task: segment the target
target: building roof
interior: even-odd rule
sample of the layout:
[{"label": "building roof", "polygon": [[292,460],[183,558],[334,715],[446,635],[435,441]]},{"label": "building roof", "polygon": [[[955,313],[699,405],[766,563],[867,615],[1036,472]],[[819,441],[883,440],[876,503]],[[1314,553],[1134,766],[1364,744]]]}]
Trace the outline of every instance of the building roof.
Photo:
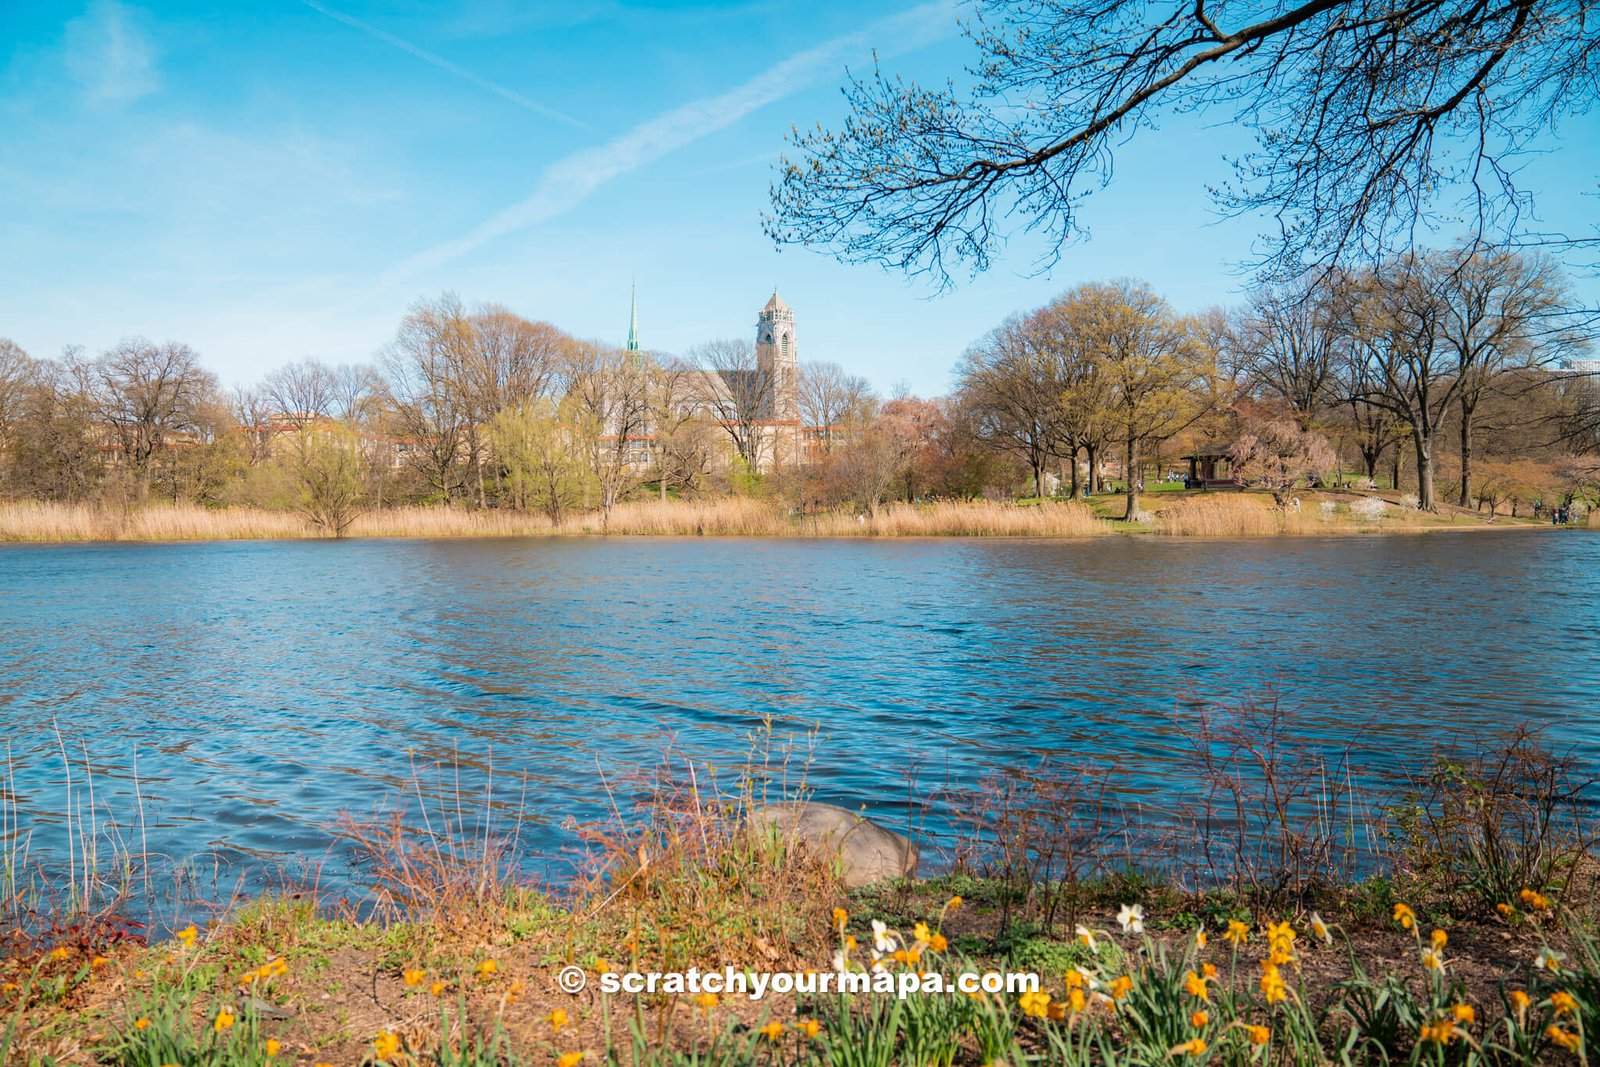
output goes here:
[{"label": "building roof", "polygon": [[762,311],[788,310],[788,306],[779,295],[775,286],[774,292],[771,297],[764,307]]}]

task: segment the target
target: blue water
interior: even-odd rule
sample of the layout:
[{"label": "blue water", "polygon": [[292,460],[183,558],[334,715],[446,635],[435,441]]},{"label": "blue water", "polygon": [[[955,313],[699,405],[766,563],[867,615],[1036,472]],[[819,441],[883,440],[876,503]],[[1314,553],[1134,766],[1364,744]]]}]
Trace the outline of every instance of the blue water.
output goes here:
[{"label": "blue water", "polygon": [[[1600,538],[1581,532],[1500,533],[1228,541],[1111,538],[1083,541],[474,540],[0,546],[0,713],[12,766],[13,844],[28,836],[34,863],[62,864],[67,791],[59,743],[72,756],[76,803],[87,806],[84,752],[93,768],[95,823],[130,847],[173,858],[202,857],[214,880],[256,879],[320,864],[323,887],[344,890],[353,874],[329,831],[341,811],[364,816],[392,804],[417,767],[448,766],[445,793],[482,791],[491,768],[499,804],[526,808],[519,840],[531,866],[558,875],[574,836],[563,820],[603,817],[608,781],[626,805],[629,773],[656,761],[668,741],[723,767],[741,761],[766,716],[779,740],[795,739],[815,796],[904,820],[910,768],[922,794],[974,785],[985,772],[1050,755],[1115,764],[1128,791],[1158,812],[1186,790],[1184,733],[1204,704],[1275,695],[1302,735],[1334,751],[1350,745],[1363,772],[1423,767],[1434,744],[1528,720],[1546,726],[1551,742],[1600,767]],[[935,803],[924,827],[938,839],[952,814]]]}]

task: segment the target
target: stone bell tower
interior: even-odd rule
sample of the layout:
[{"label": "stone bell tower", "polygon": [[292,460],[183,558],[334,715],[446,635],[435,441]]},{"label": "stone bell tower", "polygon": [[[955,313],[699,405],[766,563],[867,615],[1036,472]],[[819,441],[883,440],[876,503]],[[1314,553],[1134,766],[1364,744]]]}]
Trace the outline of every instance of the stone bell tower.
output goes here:
[{"label": "stone bell tower", "polygon": [[798,361],[794,313],[778,294],[775,288],[771,297],[759,314],[757,324],[756,351],[758,371],[770,377],[772,384],[772,418],[776,421],[796,421],[798,417]]}]

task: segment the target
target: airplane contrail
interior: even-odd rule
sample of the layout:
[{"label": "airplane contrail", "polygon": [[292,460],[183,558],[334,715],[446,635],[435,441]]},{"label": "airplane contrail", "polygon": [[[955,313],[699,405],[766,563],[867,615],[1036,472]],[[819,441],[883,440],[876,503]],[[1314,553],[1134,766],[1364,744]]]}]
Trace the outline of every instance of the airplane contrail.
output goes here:
[{"label": "airplane contrail", "polygon": [[491,241],[558,216],[579,205],[603,185],[665,155],[728,126],[757,109],[789,95],[837,69],[843,60],[878,41],[886,42],[885,54],[903,52],[932,42],[953,28],[957,0],[932,0],[797,54],[725,93],[692,101],[639,124],[608,142],[572,153],[547,167],[534,191],[522,201],[504,208],[467,233],[408,257],[378,279],[378,284],[393,284],[451,261]]},{"label": "airplane contrail", "polygon": [[328,7],[316,0],[300,0],[305,6],[385,43],[389,44],[487,91],[491,92],[526,110],[583,130],[592,130],[591,126],[576,118],[542,104],[512,90],[489,81],[439,56],[365,22]]}]

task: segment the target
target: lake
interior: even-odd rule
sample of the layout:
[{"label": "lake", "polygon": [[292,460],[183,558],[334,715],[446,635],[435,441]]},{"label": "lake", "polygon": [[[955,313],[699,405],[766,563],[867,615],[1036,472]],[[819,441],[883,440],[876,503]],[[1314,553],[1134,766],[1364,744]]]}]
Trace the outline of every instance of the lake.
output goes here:
[{"label": "lake", "polygon": [[[890,541],[569,539],[0,546],[0,712],[11,757],[12,840],[29,832],[35,862],[64,863],[65,745],[74,762],[74,794],[85,808],[84,752],[92,763],[96,823],[116,822],[130,845],[174,858],[201,856],[216,880],[254,879],[324,861],[323,886],[344,890],[349,871],[329,832],[342,811],[366,816],[393,802],[415,768],[446,763],[449,790],[481,791],[491,766],[503,802],[526,800],[520,842],[538,872],[559,877],[573,835],[562,821],[603,816],[606,782],[627,797],[629,773],[657,760],[669,737],[694,756],[732,766],[768,716],[777,737],[812,747],[808,779],[817,797],[902,820],[910,767],[924,790],[972,787],[985,772],[1050,756],[1115,763],[1128,789],[1158,810],[1182,790],[1183,731],[1204,704],[1276,696],[1302,733],[1333,750],[1352,744],[1361,767],[1422,766],[1434,744],[1531,719],[1588,762],[1600,757],[1600,536],[1536,531],[1228,541],[1109,537],[1085,541],[939,540]],[[936,806],[926,815],[930,832],[947,830],[950,813]]]}]

